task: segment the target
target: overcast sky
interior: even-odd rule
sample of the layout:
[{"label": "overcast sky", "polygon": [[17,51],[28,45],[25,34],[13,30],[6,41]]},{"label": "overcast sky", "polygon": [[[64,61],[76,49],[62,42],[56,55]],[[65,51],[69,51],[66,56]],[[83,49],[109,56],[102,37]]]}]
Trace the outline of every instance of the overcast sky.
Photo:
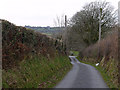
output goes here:
[{"label": "overcast sky", "polygon": [[[1,0],[0,3],[0,19],[4,19],[9,21],[17,25],[24,26],[24,25],[39,26],[54,26],[54,20],[56,17],[57,16],[62,16],[64,14],[68,16],[68,18],[70,18],[78,11],[80,11],[85,4],[93,1],[97,1],[95,0]],[[120,0],[106,0],[106,1],[111,3],[115,8],[116,10],[118,7],[118,1],[120,1]]]}]

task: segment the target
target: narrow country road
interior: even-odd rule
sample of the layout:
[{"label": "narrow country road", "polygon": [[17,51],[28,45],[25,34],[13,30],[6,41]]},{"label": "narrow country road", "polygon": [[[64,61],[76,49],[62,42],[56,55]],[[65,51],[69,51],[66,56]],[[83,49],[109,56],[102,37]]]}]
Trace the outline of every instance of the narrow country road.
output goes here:
[{"label": "narrow country road", "polygon": [[104,81],[103,80],[99,72],[93,67],[89,65],[85,64],[82,63],[77,60],[75,56],[69,56],[70,60],[71,60],[71,64],[73,64],[73,67],[64,78],[55,88],[108,88]]}]

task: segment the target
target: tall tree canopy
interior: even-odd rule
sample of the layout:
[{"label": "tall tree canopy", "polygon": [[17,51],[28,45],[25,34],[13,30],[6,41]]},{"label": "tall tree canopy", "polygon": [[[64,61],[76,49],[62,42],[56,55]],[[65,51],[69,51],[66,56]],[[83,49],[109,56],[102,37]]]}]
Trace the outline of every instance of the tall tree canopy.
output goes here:
[{"label": "tall tree canopy", "polygon": [[[72,29],[80,33],[81,37],[86,44],[89,45],[94,43],[98,40],[99,32],[99,22],[101,22],[102,33],[102,37],[103,35],[103,33],[108,32],[106,31],[110,30],[110,28],[114,26],[116,22],[116,19],[113,7],[110,4],[110,3],[103,1],[105,2],[100,2],[94,1],[96,2],[92,2],[86,5],[85,5],[81,11],[76,13],[72,18],[71,21],[71,25]],[[101,17],[101,21],[100,20]]]}]

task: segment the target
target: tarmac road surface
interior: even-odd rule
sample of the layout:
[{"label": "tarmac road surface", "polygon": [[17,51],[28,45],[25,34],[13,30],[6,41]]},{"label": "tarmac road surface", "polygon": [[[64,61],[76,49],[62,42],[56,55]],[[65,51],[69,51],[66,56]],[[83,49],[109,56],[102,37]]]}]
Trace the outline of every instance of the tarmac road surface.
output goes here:
[{"label": "tarmac road surface", "polygon": [[70,60],[71,60],[71,64],[73,64],[73,67],[72,68],[64,78],[55,88],[108,88],[104,81],[103,80],[99,72],[93,67],[89,65],[85,64],[82,63],[77,60],[75,56],[69,56]]}]

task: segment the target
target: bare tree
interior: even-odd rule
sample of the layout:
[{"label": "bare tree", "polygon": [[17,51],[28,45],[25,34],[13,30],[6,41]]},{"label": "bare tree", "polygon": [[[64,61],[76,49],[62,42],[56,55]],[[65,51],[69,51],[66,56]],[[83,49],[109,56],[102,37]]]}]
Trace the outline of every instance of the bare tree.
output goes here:
[{"label": "bare tree", "polygon": [[56,16],[56,19],[54,19],[54,23],[55,27],[65,27],[65,17],[64,19],[65,15],[64,14],[60,16]]},{"label": "bare tree", "polygon": [[58,17],[58,15],[54,21],[54,23],[56,27],[60,27],[62,31],[62,32],[55,35],[54,35],[58,40],[62,42],[64,48],[65,48],[67,55],[69,52],[69,34],[70,36],[69,29],[71,28],[67,27],[67,26],[69,22],[69,20],[67,20],[67,16],[65,15],[60,16],[62,17]]},{"label": "bare tree", "polygon": [[101,10],[101,26],[102,32],[102,37],[104,37],[103,34],[104,36],[103,32],[104,33],[110,30],[110,28],[114,26],[116,24],[116,20],[115,13],[112,11],[114,10],[112,6],[111,6],[109,2],[100,2],[94,1],[96,2],[92,2],[84,6],[82,10],[81,11],[76,13],[72,18],[71,21],[71,25],[72,29],[73,29],[78,32],[81,36],[81,37],[87,45],[93,44],[94,43],[98,41],[99,29],[99,18],[100,8]]}]

